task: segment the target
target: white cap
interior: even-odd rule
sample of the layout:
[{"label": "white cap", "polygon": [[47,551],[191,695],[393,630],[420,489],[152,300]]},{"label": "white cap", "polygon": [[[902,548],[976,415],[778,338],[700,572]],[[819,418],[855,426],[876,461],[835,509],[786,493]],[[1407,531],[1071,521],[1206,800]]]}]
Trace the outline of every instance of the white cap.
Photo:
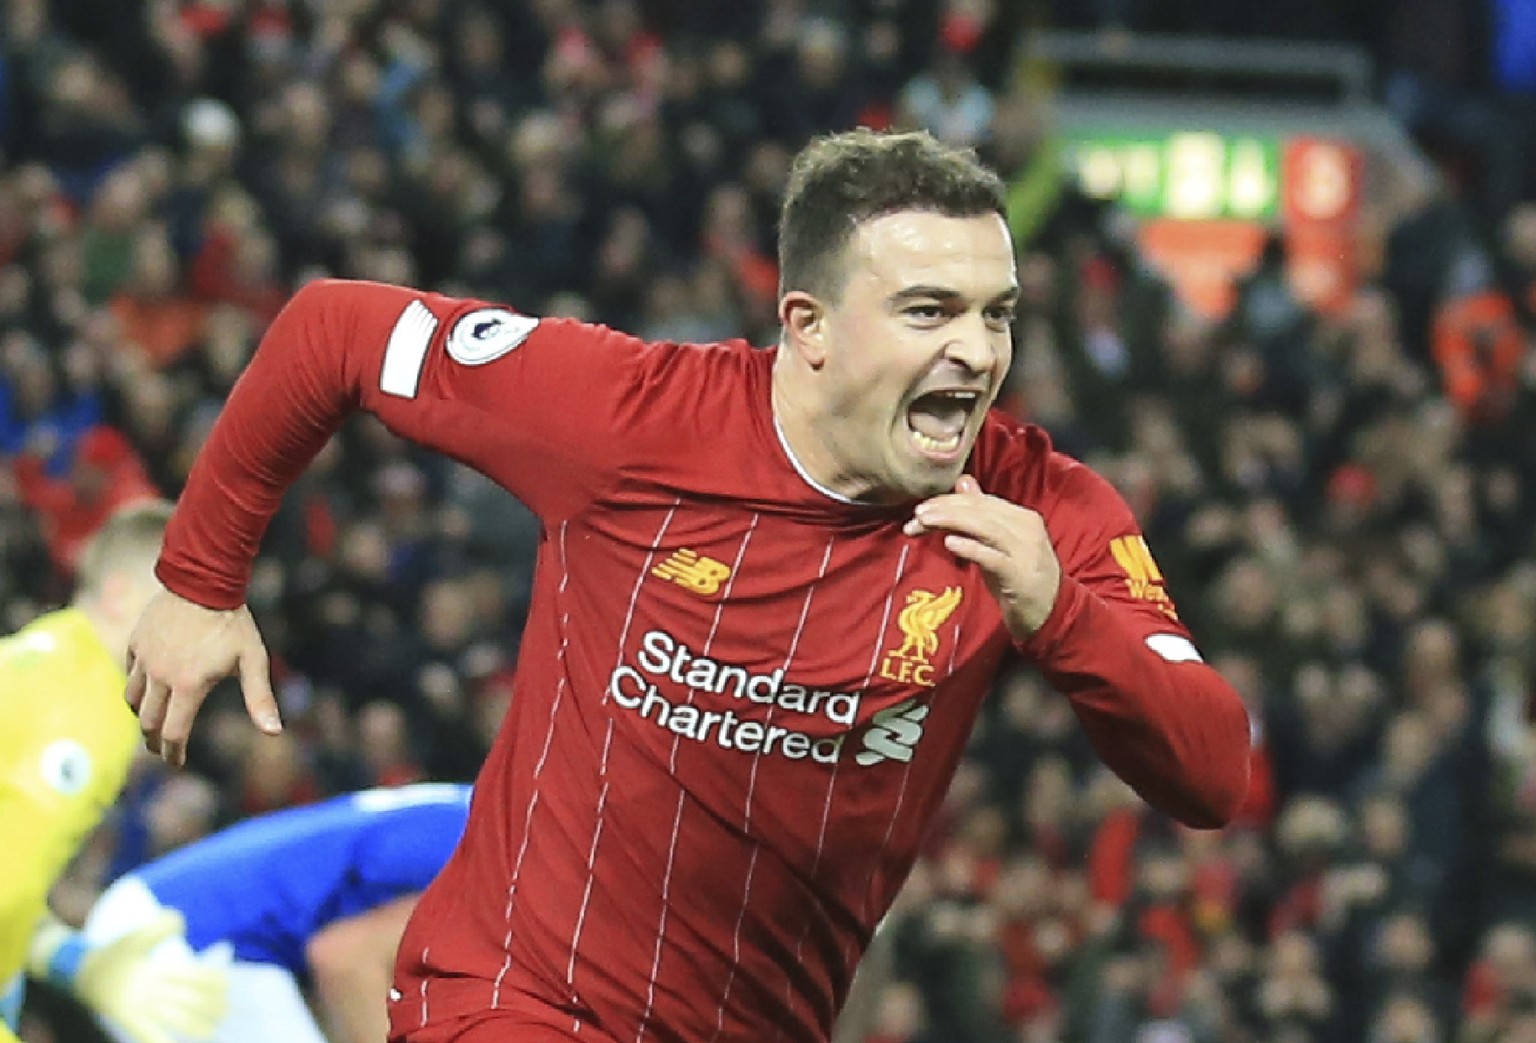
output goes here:
[{"label": "white cap", "polygon": [[182,112],[182,129],[189,143],[197,147],[232,147],[237,143],[240,135],[240,124],[234,112],[222,102],[208,98],[198,98],[187,103]]}]

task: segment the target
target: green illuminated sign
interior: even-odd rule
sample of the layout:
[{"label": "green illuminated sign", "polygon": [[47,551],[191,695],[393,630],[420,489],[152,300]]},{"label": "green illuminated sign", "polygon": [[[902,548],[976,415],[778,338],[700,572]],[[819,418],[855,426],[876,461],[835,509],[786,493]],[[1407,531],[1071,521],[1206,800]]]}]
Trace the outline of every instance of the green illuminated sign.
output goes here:
[{"label": "green illuminated sign", "polygon": [[1225,218],[1266,221],[1277,218],[1280,200],[1281,142],[1272,137],[1223,135],[1209,132],[1180,132],[1163,135],[1098,134],[1074,136],[1067,141],[1067,160],[1083,191],[1095,198],[1116,199],[1137,216],[1195,219]]}]

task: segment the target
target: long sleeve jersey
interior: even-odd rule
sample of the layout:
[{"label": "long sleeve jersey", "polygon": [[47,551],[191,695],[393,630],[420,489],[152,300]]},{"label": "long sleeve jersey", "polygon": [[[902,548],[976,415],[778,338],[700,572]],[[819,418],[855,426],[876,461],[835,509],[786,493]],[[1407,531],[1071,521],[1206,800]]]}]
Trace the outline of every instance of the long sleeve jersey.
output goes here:
[{"label": "long sleeve jersey", "polygon": [[170,530],[158,574],[173,591],[212,608],[239,605],[261,534],[286,488],[350,411],[369,410],[397,434],[477,468],[524,501],[542,522],[542,540],[510,708],[480,776],[463,843],[420,903],[401,947],[391,1020],[397,1041],[491,1012],[555,1038],[664,1041],[827,1040],[861,954],[908,872],[954,772],[977,712],[1005,660],[1025,656],[1070,703],[1102,759],[1150,803],[1190,825],[1216,827],[1235,811],[1247,786],[1248,720],[1238,697],[1197,654],[1124,500],[1094,471],[1054,451],[1046,433],[996,413],[988,418],[967,466],[984,490],[1041,513],[1064,572],[1053,613],[1027,641],[1014,642],[979,570],[945,550],[941,535],[905,536],[910,508],[856,504],[829,494],[804,475],[774,423],[770,390],[775,353],[739,341],[707,345],[648,343],[598,325],[525,315],[491,304],[376,284],[325,281],[304,288],[275,321],[200,454]]}]

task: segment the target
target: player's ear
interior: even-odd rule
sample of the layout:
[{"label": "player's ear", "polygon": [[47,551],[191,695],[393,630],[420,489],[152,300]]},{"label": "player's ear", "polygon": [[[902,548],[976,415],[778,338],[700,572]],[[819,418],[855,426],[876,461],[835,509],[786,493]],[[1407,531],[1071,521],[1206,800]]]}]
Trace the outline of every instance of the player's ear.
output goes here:
[{"label": "player's ear", "polygon": [[812,369],[818,369],[825,363],[827,352],[827,310],[817,298],[801,290],[790,290],[779,301],[779,317],[788,348],[798,354]]}]

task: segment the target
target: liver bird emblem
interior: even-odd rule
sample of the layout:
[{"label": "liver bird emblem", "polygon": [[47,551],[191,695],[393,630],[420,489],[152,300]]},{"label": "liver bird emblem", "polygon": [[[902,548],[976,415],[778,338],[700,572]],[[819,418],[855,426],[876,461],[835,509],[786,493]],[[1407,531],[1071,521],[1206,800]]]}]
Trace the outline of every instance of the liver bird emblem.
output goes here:
[{"label": "liver bird emblem", "polygon": [[895,654],[899,658],[913,659],[925,661],[937,650],[939,643],[937,631],[955,611],[962,599],[962,587],[947,587],[939,594],[924,590],[914,590],[907,594],[905,606],[898,615],[897,622],[904,635],[904,641]]}]

